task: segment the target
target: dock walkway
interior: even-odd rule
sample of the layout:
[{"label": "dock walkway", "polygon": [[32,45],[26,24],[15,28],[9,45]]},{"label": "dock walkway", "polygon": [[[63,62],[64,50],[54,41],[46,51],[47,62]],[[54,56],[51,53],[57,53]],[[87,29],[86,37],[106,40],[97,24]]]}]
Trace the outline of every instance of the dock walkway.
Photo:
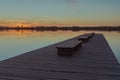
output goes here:
[{"label": "dock walkway", "polygon": [[[68,41],[70,40],[68,40],[55,44],[39,49],[14,57],[0,62],[0,80],[120,80],[120,66],[115,57],[107,42],[102,34],[97,34],[86,43],[84,43],[82,47],[72,56],[58,56],[56,46],[64,42]],[[71,38],[74,39],[76,38]]]}]

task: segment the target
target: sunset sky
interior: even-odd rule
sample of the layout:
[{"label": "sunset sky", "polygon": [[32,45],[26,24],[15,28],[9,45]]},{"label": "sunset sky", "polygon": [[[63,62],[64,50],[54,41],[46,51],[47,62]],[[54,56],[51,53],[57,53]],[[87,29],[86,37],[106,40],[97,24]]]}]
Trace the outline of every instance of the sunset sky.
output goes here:
[{"label": "sunset sky", "polygon": [[111,26],[116,26],[120,25],[120,0],[0,0],[0,26],[22,26],[20,25],[27,26],[65,26],[104,26],[110,25]]}]

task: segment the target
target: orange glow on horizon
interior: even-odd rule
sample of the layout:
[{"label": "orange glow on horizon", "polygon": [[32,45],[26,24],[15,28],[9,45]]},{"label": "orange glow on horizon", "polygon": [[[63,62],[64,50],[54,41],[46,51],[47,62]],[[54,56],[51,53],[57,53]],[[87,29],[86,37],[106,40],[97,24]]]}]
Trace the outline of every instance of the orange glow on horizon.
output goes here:
[{"label": "orange glow on horizon", "polygon": [[39,22],[34,22],[20,21],[3,21],[5,22],[1,21],[0,22],[0,26],[16,27],[19,27],[17,26],[22,27],[26,27],[39,26],[59,26],[57,27],[61,26],[59,27],[64,26],[119,26],[120,25],[119,22],[112,22],[114,23],[110,22],[101,22],[87,21],[78,21],[80,20],[76,21],[70,21],[72,20],[68,21],[57,22],[53,21],[46,21],[42,22],[42,23],[38,21]]}]

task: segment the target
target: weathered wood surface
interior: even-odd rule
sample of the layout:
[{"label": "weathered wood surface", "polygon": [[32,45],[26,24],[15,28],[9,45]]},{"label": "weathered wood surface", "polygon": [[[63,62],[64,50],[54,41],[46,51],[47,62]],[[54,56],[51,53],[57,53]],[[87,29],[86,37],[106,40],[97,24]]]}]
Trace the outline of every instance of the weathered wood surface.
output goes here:
[{"label": "weathered wood surface", "polygon": [[71,56],[81,47],[82,43],[82,41],[77,40],[79,39],[73,39],[75,40],[71,40],[61,44],[56,47],[57,49],[57,51],[58,55],[65,56]]},{"label": "weathered wood surface", "polygon": [[[49,46],[36,50],[20,55],[0,62],[0,80],[120,80],[120,66],[117,61],[112,52],[103,35],[99,34],[97,34],[86,43],[72,56],[58,56],[56,46],[64,42],[62,42]],[[69,41],[68,39],[67,41]]]},{"label": "weathered wood surface", "polygon": [[77,39],[73,40],[72,40],[64,43],[57,46],[57,48],[73,48],[77,45],[79,45],[83,42],[81,41],[80,41]]},{"label": "weathered wood surface", "polygon": [[83,42],[86,42],[96,34],[94,33],[85,33],[87,34],[83,34],[78,37],[78,41],[79,40]]}]

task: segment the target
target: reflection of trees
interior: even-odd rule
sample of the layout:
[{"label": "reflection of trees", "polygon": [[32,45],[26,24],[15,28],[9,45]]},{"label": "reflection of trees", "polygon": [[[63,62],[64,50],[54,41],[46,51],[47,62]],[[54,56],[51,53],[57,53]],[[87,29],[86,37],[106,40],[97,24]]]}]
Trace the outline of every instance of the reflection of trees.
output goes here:
[{"label": "reflection of trees", "polygon": [[39,31],[54,31],[61,30],[65,31],[69,30],[74,31],[87,30],[92,30],[105,31],[120,31],[120,26],[105,26],[91,27],[81,27],[77,26],[69,27],[63,27],[51,26],[47,27],[49,26],[42,26],[28,27],[18,27],[20,26],[16,27],[8,27],[0,26],[0,31],[9,30],[18,30],[16,31],[22,30],[26,30]]}]

